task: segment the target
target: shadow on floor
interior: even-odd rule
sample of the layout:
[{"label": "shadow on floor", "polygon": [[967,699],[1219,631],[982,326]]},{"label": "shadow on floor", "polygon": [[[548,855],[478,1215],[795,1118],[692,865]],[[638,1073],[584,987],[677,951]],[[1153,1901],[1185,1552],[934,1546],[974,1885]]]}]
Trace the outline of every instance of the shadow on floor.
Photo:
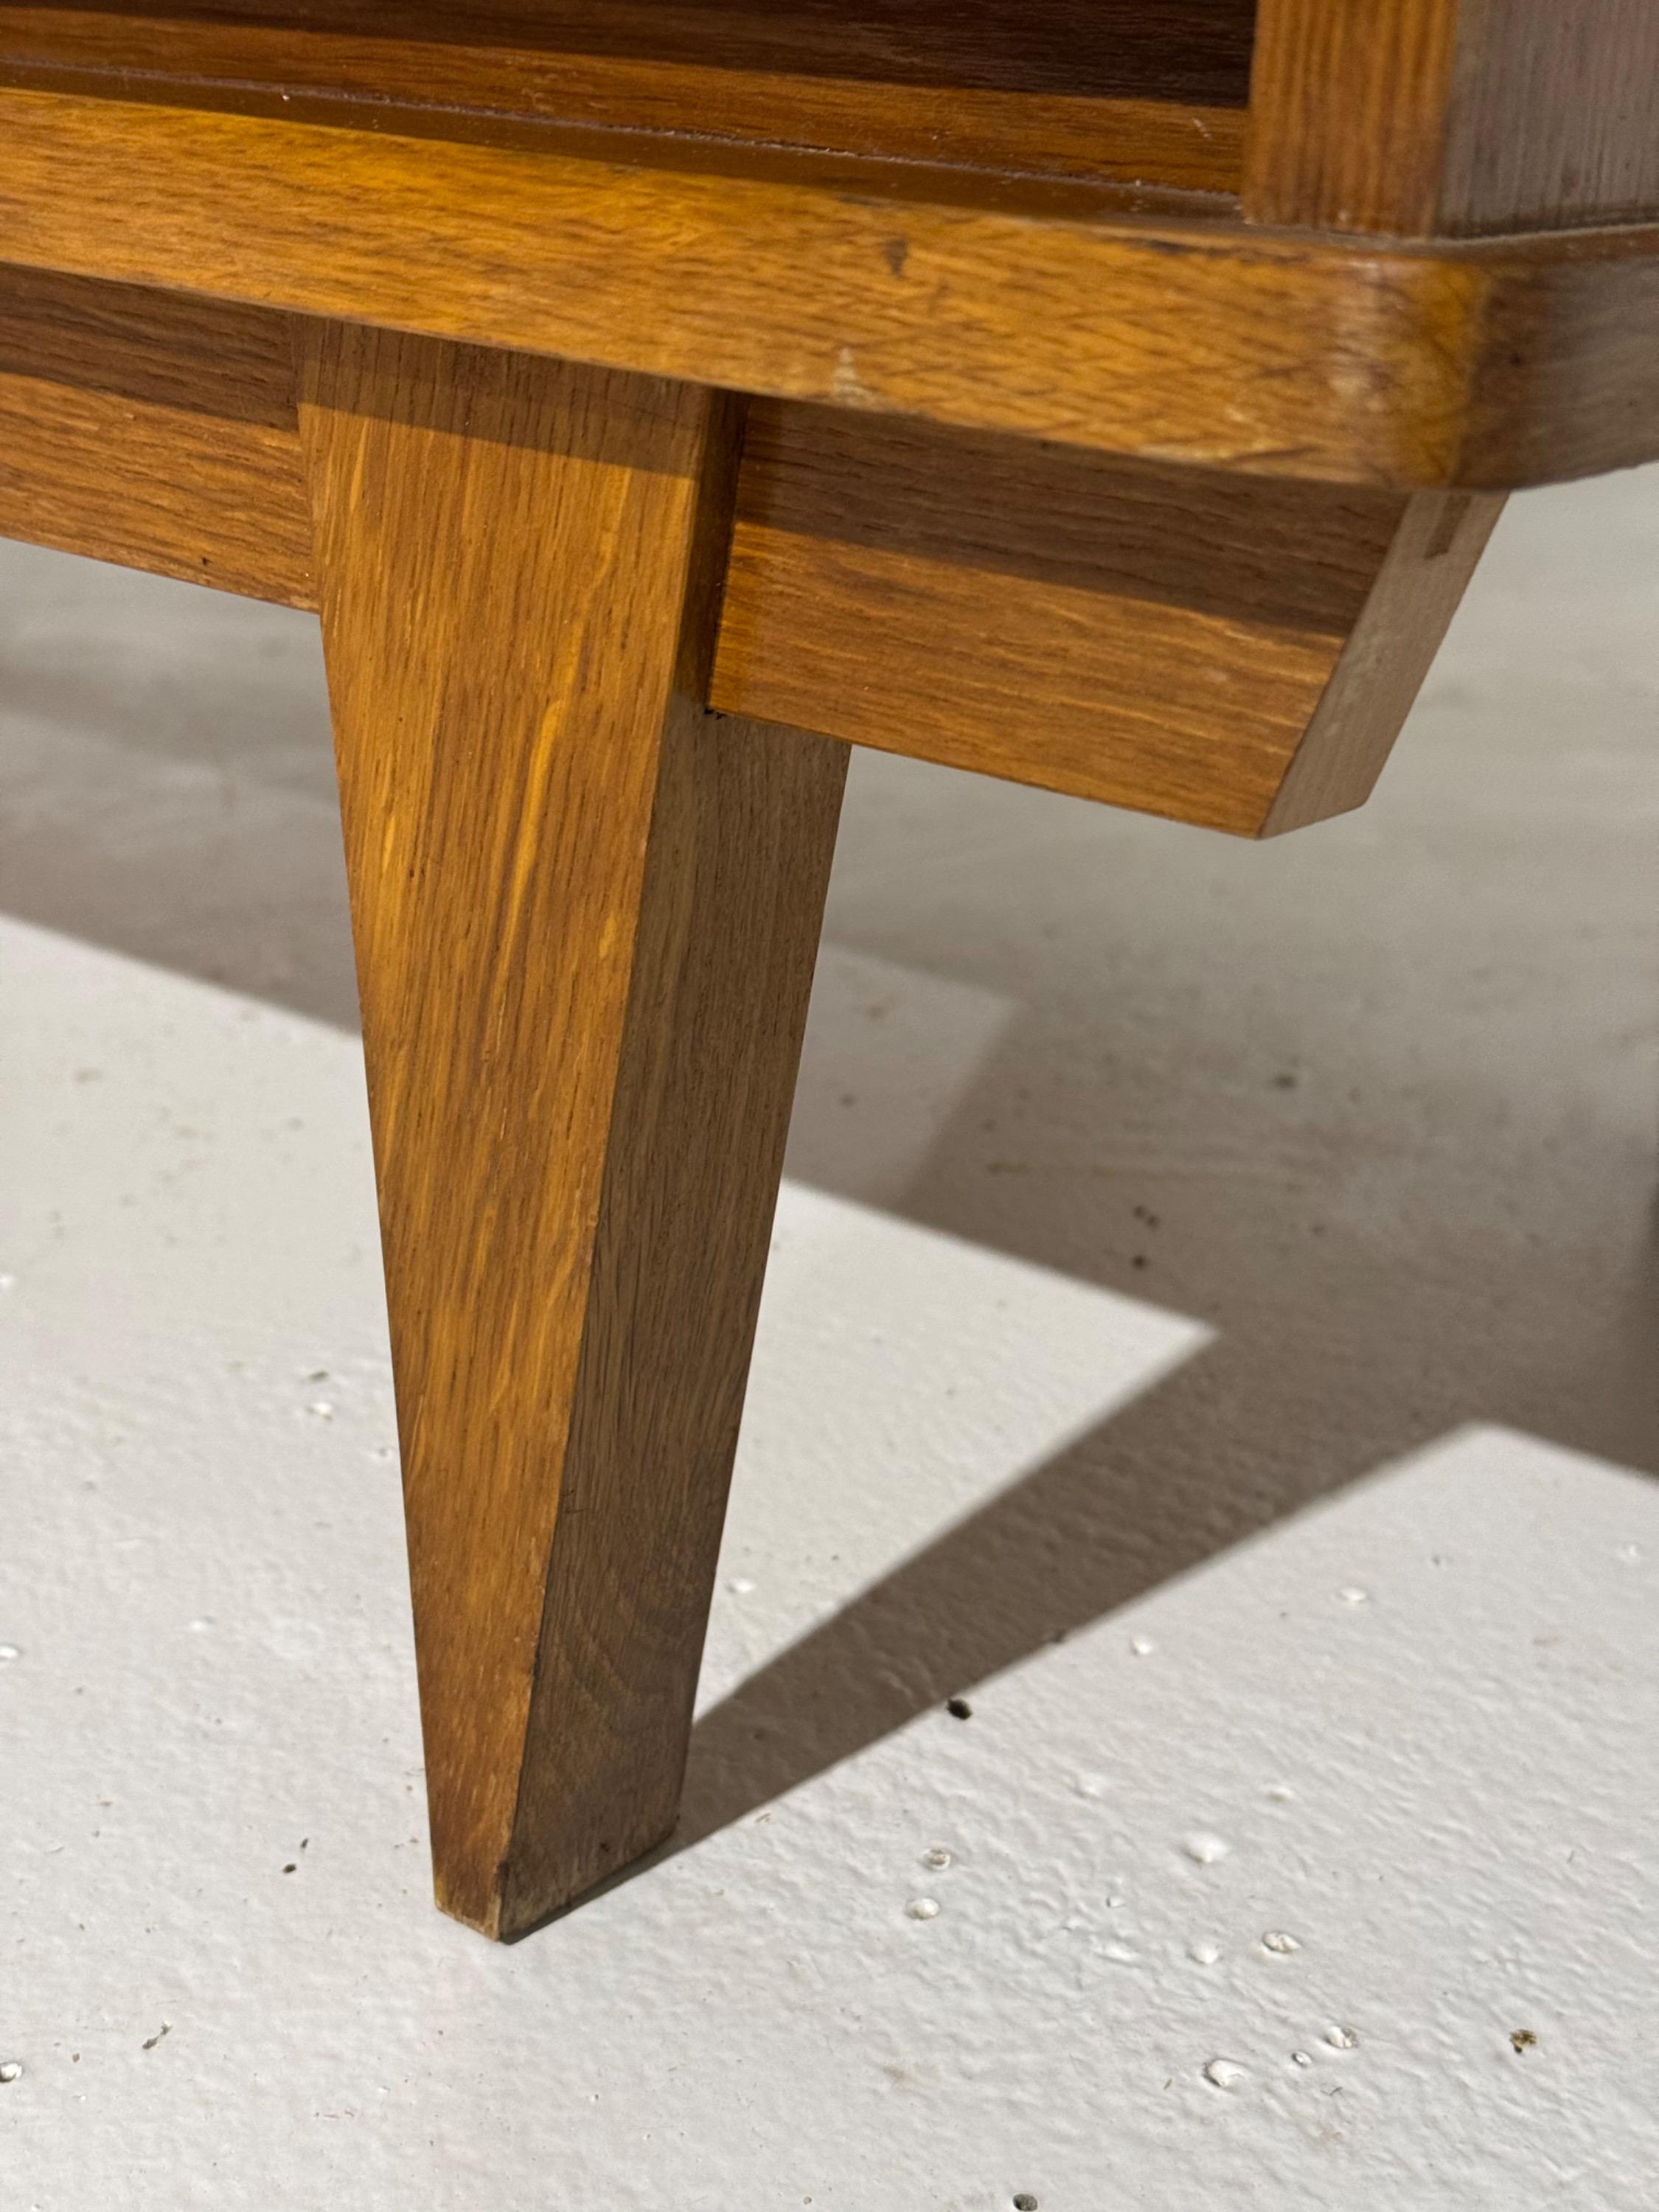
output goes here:
[{"label": "shadow on floor", "polygon": [[[762,1668],[700,1719],[694,1733],[681,1825],[671,1849],[683,1849],[774,1800],[915,1718],[1277,1522],[1449,1431],[1455,1420],[1420,1403],[1357,1406],[1342,1449],[1331,1449],[1323,1417],[1310,1449],[1306,1410],[1346,1386],[1340,1370],[1239,1337],[1208,1349],[1168,1382],[945,1534]],[[1659,1340],[1659,1267],[1630,1287],[1628,1361],[1612,1356],[1603,1374],[1605,1419],[1573,1418],[1587,1374],[1576,1374],[1564,1394],[1546,1376],[1466,1375],[1456,1406],[1480,1405],[1484,1419],[1659,1473],[1659,1426],[1651,1417],[1654,1346]]]},{"label": "shadow on floor", "polygon": [[[1547,692],[1553,641],[1505,639],[1506,692],[1470,646],[1424,710],[1424,745],[1370,814],[1264,851],[886,759],[859,761],[830,914],[830,959],[853,963],[817,1002],[792,1140],[792,1173],[975,1241],[1205,1319],[1217,1340],[1162,1385],[896,1566],[699,1719],[675,1850],[683,1849],[973,1685],[1340,1486],[1467,1421],[1498,1422],[1650,1472],[1659,1468],[1654,1351],[1659,1303],[1651,1214],[1656,945],[1645,825],[1630,791],[1651,792],[1649,698],[1599,727],[1600,756],[1625,763],[1595,811],[1562,743],[1580,708]],[[307,617],[0,547],[0,897],[9,913],[344,1024],[356,1004],[315,629]],[[913,1155],[895,1164],[886,1101],[925,1102]]]}]

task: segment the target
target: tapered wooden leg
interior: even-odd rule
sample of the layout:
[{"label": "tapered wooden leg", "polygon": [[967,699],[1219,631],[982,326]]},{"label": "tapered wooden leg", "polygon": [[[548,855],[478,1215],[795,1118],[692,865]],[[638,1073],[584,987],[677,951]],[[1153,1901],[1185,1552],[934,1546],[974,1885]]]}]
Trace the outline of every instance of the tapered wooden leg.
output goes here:
[{"label": "tapered wooden leg", "polygon": [[392,1332],[437,1892],[448,1911],[495,1936],[520,1933],[662,1838],[672,1826],[846,763],[844,745],[702,711],[739,432],[726,401],[693,387],[352,328],[321,326],[307,342],[301,398],[356,939]]}]

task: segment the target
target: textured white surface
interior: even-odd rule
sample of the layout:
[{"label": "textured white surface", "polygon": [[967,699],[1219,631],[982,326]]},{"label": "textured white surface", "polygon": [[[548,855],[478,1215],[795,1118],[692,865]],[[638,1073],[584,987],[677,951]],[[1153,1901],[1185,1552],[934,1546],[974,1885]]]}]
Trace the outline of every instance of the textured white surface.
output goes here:
[{"label": "textured white surface", "polygon": [[1048,2212],[1647,2212],[1659,2173],[1652,1878],[1659,1714],[1653,1243],[1659,483],[1650,475],[1516,502],[1373,808],[1263,850],[873,758],[856,768],[677,1848],[520,1947],[495,1951],[431,1912],[368,1147],[313,628],[299,617],[0,547],[0,2062],[3,2210],[760,2211],[994,2212],[1025,2191]]}]

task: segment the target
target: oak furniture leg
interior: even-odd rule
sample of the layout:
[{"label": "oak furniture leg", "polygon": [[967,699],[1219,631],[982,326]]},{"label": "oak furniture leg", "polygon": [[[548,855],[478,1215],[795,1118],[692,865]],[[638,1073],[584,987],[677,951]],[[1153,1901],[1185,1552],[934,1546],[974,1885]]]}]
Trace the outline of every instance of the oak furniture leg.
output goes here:
[{"label": "oak furniture leg", "polygon": [[319,322],[301,340],[301,433],[312,504],[356,933],[393,1343],[437,1896],[450,1913],[496,1937],[523,1933],[672,1830],[846,763],[843,744],[703,710],[741,429],[732,402],[702,389],[580,365]]}]

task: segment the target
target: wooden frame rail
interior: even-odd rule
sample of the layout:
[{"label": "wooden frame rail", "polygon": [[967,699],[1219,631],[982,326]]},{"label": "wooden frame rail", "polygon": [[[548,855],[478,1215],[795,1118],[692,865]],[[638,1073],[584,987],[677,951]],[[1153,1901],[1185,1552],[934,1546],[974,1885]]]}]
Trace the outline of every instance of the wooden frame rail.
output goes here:
[{"label": "wooden frame rail", "polygon": [[691,8],[656,0],[288,0],[288,5],[165,0],[136,7],[0,6],[0,76],[22,85],[67,84],[128,97],[145,87],[185,87],[196,100],[234,105],[252,95],[321,99],[362,118],[438,107],[486,129],[504,120],[558,122],[902,160],[1234,194],[1240,189],[1255,1],[1024,0],[1017,11],[995,0],[734,0]]},{"label": "wooden frame rail", "polygon": [[1626,465],[1659,454],[1659,400],[1650,363],[1659,319],[1659,228],[1469,246],[1389,246],[1271,234],[1233,220],[1173,220],[1122,213],[1100,191],[1036,186],[1011,204],[899,200],[900,175],[864,164],[855,177],[731,157],[698,167],[628,167],[544,132],[532,147],[488,146],[64,94],[0,91],[0,258],[11,264],[558,356],[777,398],[805,399],[1200,465],[1419,488],[1498,489]]},{"label": "wooden frame rail", "polygon": [[[826,407],[757,402],[747,419],[722,609],[705,697],[717,708],[1251,836],[1288,829],[1363,802],[1502,505],[1493,495],[1408,492],[1178,467]],[[295,398],[295,351],[315,326],[308,319],[82,280],[0,270],[0,532],[301,606],[319,604]]]},{"label": "wooden frame rail", "polygon": [[1414,236],[1472,235],[1651,221],[1659,216],[1659,12],[1645,0],[1260,0],[1243,206],[1262,222]]}]

